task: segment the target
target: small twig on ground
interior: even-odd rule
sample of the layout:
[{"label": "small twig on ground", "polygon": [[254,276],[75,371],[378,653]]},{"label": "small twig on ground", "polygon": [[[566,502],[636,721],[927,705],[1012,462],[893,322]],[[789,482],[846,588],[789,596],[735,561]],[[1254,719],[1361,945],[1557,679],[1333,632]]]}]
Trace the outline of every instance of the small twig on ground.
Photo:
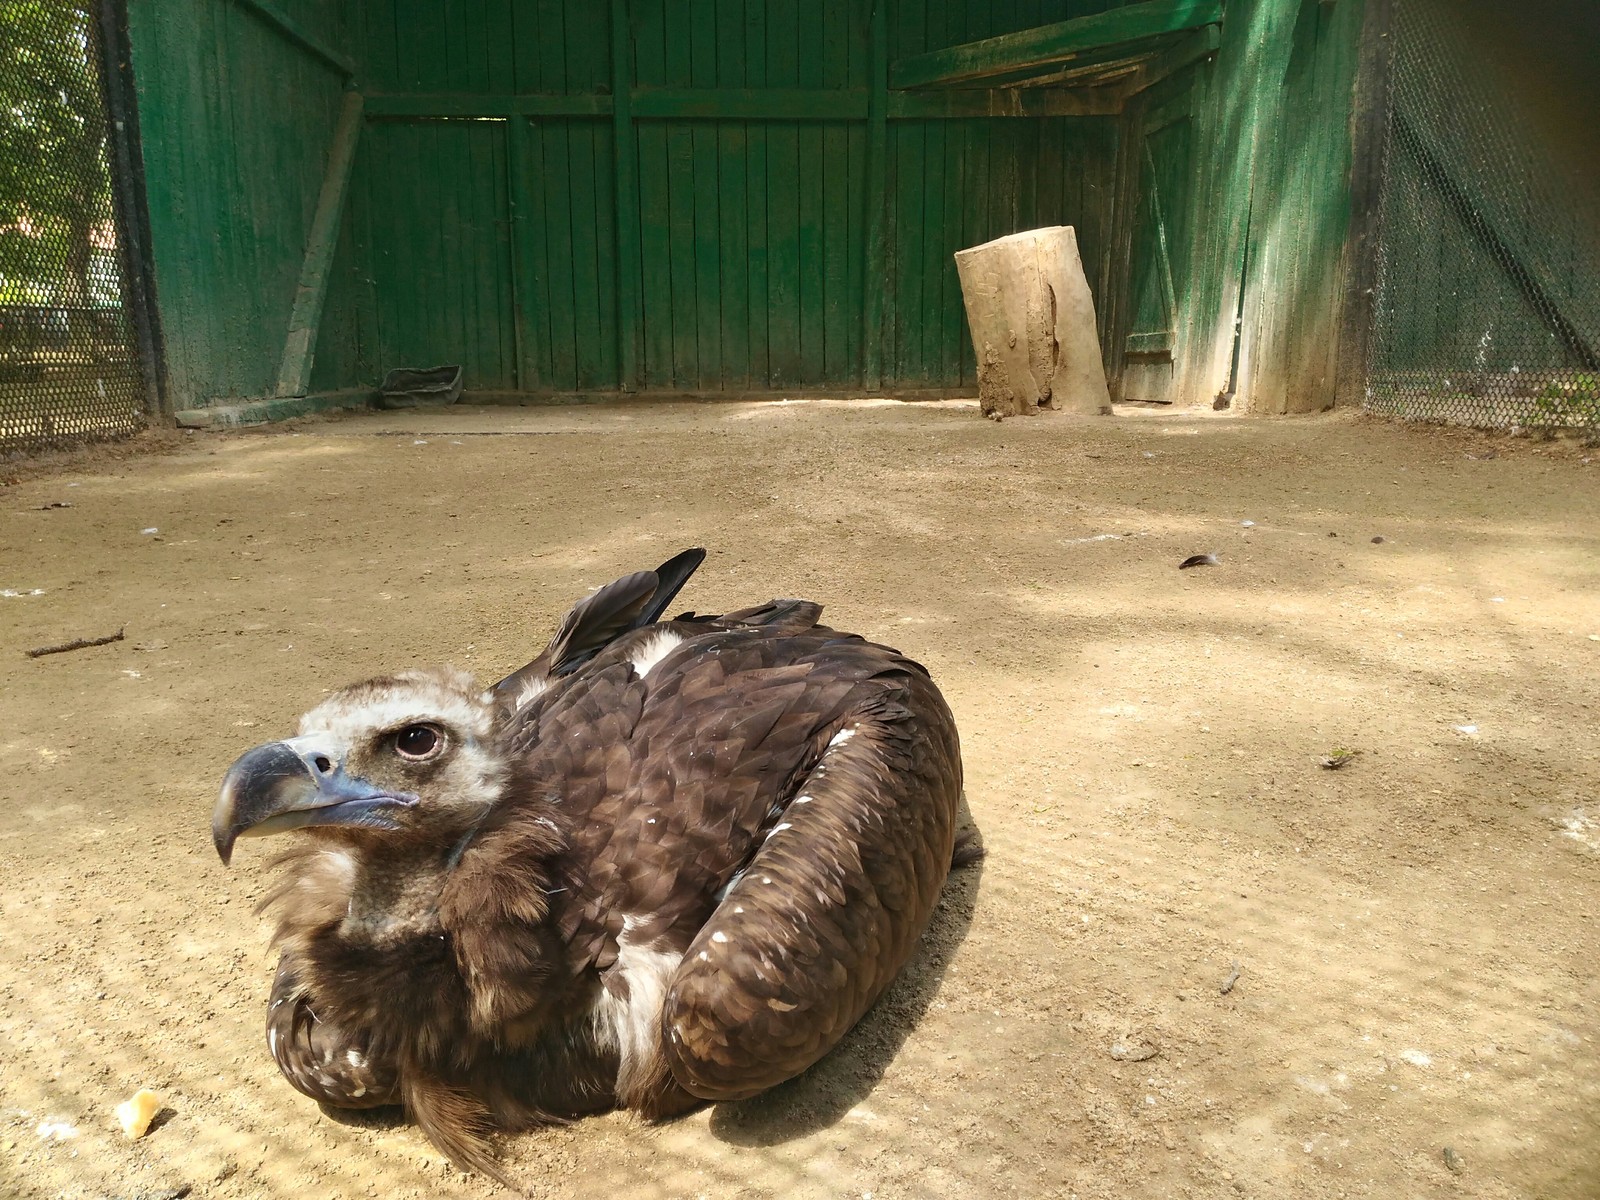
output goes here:
[{"label": "small twig on ground", "polygon": [[1234,960],[1232,964],[1232,969],[1230,974],[1220,987],[1220,992],[1223,996],[1229,994],[1239,979],[1241,974],[1241,969],[1238,960]]},{"label": "small twig on ground", "polygon": [[90,639],[77,639],[61,644],[30,649],[25,652],[28,657],[33,658],[110,644],[124,639],[124,628],[120,628],[114,634]]}]

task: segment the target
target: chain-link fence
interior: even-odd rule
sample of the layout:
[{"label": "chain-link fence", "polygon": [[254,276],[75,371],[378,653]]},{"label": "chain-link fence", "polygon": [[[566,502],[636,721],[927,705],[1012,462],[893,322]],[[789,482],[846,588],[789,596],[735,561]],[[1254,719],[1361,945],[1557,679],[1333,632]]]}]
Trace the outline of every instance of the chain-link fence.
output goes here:
[{"label": "chain-link fence", "polygon": [[1576,156],[1565,153],[1557,127],[1528,103],[1544,87],[1463,18],[1456,0],[1393,0],[1375,304],[1366,401],[1370,409],[1395,415],[1483,427],[1600,429],[1600,183],[1579,177]]},{"label": "chain-link fence", "polygon": [[115,6],[94,0],[0,0],[0,452],[56,446],[132,432],[143,424],[150,404],[136,321],[139,290],[128,283],[128,196],[133,184],[112,167],[130,161],[115,139],[127,133],[128,120],[117,117],[119,66]]}]

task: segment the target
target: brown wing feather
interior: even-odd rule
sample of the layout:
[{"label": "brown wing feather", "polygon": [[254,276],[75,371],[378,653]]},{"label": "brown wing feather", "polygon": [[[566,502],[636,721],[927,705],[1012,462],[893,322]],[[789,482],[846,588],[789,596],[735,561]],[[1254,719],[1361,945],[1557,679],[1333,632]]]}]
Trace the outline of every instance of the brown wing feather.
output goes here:
[{"label": "brown wing feather", "polygon": [[[951,861],[962,774],[953,720],[934,687],[920,671],[906,670],[850,713],[845,726],[854,730],[850,740],[829,750],[797,788],[805,803],[794,802],[693,941],[672,983],[662,1017],[663,1051],[675,1081],[696,1098],[722,1100],[749,1097],[801,1072],[827,1052],[878,998],[905,962],[929,919]],[[664,1112],[679,1106],[669,1094],[660,1100]]]},{"label": "brown wing feather", "polygon": [[398,1066],[391,1057],[374,1050],[364,1030],[351,1030],[320,1018],[314,1010],[294,954],[282,954],[269,997],[267,1025],[269,1047],[283,1075],[297,1090],[323,1104],[341,1108],[360,1109],[401,1104]]}]

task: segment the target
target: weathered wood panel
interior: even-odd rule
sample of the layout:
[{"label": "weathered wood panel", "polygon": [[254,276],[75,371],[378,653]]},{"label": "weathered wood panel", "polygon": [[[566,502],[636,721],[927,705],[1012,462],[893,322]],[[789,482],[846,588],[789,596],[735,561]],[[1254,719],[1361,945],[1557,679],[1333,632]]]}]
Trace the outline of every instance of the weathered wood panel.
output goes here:
[{"label": "weathered wood panel", "polygon": [[[1174,282],[1173,359],[1166,399],[1197,406],[1231,390],[1239,406],[1257,411],[1307,411],[1333,403],[1349,214],[1350,111],[1362,13],[1360,3],[1327,4],[1319,0],[1229,0],[1218,54],[1140,95],[1124,123],[1130,144],[1140,152],[1124,156],[1119,250],[1135,273],[1142,269],[1134,246],[1146,136],[1161,129],[1175,105],[1192,113],[1191,162],[1165,153],[1157,171],[1180,173],[1188,182],[1174,196],[1167,217],[1194,232],[1170,263]],[[1113,343],[1138,332],[1132,281],[1111,286]],[[1117,362],[1113,371],[1122,382],[1128,363]]]},{"label": "weathered wood panel", "polygon": [[[186,408],[220,398],[270,395],[284,347],[308,234],[341,101],[343,81],[338,71],[236,0],[166,0],[128,6],[158,294],[174,408]],[[306,0],[280,0],[277,8],[322,43],[340,50],[349,46],[343,7]]]}]

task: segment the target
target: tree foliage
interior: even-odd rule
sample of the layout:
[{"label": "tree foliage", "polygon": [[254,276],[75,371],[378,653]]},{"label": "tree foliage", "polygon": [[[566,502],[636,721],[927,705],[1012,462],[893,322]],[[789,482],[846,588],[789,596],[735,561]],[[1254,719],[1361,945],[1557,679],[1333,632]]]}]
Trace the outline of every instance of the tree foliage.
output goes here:
[{"label": "tree foliage", "polygon": [[97,227],[104,229],[111,217],[110,182],[106,156],[106,124],[94,8],[90,0],[0,0],[0,300],[87,304],[90,300],[90,273]]}]

